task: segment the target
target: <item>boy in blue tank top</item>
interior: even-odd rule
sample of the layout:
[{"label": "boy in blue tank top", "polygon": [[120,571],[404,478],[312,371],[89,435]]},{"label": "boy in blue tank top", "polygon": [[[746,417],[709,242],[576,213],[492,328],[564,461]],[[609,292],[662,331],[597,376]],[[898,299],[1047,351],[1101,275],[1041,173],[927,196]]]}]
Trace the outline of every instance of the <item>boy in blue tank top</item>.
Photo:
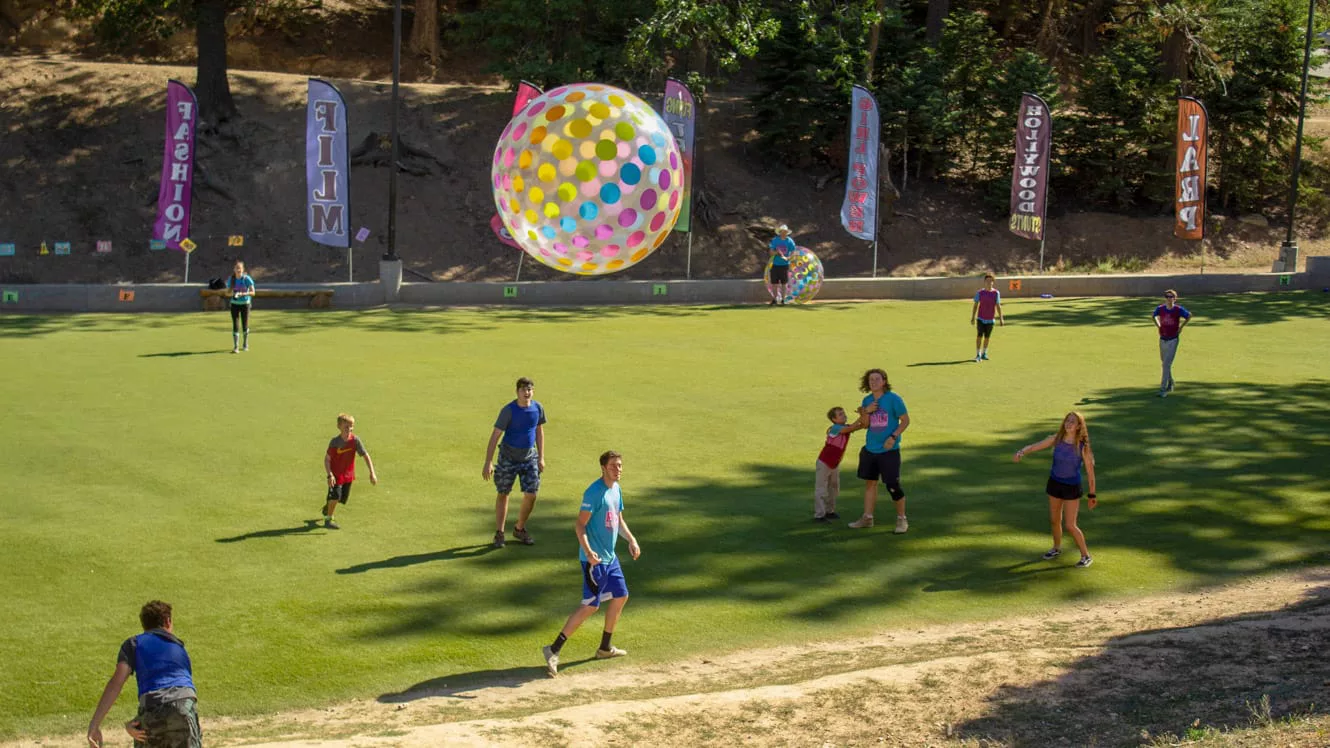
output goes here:
[{"label": "boy in blue tank top", "polygon": [[139,616],[144,633],[125,640],[121,647],[114,672],[104,689],[87,731],[87,741],[95,748],[102,746],[101,723],[117,700],[124,684],[131,675],[135,676],[138,688],[139,704],[137,716],[125,724],[126,731],[134,740],[136,745],[151,748],[201,748],[202,743],[196,708],[197,696],[192,677],[192,666],[183,642],[173,634],[172,608],[168,603],[153,600],[144,605]]}]

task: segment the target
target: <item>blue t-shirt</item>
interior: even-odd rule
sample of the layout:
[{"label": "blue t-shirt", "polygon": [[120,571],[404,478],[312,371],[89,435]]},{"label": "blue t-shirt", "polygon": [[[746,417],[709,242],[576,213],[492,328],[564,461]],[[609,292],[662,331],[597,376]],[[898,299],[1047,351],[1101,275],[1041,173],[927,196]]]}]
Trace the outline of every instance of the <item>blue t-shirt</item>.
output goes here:
[{"label": "blue t-shirt", "polygon": [[[617,482],[611,487],[606,487],[603,478],[595,481],[584,492],[580,511],[590,511],[591,515],[586,530],[588,544],[593,552],[597,554],[604,565],[616,559],[615,549],[623,506],[620,487]],[[585,552],[579,545],[579,558],[584,562],[588,562]]]},{"label": "blue t-shirt", "polygon": [[524,461],[538,457],[535,441],[537,426],[547,423],[543,407],[536,401],[532,400],[529,405],[524,408],[515,400],[508,404],[501,410],[495,423],[495,428],[505,431],[501,441],[501,454],[515,461]]},{"label": "blue t-shirt", "polygon": [[[869,415],[869,425],[865,437],[865,449],[875,454],[900,449],[901,438],[896,440],[890,450],[885,448],[885,442],[895,431],[899,425],[900,417],[908,413],[903,399],[895,393],[888,391],[877,401],[878,409]],[[866,407],[873,403],[874,397],[869,393],[862,401],[861,406]]]},{"label": "blue t-shirt", "polygon": [[241,298],[233,295],[231,299],[231,304],[249,304],[252,300],[252,295],[255,289],[255,285],[251,277],[247,273],[240,278],[235,278],[233,274],[228,280],[228,288],[236,293],[242,293],[251,294]]},{"label": "blue t-shirt", "polygon": [[771,251],[775,253],[772,258],[772,266],[785,266],[789,265],[789,254],[793,253],[797,248],[797,246],[792,238],[776,236],[772,239],[769,246]]}]

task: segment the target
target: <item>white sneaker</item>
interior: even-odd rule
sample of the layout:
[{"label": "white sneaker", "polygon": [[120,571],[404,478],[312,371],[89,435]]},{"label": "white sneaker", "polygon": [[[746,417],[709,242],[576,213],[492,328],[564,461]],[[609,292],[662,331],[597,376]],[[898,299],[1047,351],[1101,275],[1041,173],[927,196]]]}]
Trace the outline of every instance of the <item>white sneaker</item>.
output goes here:
[{"label": "white sneaker", "polygon": [[863,515],[860,519],[848,524],[849,528],[859,529],[870,528],[874,526],[874,518],[870,515]]},{"label": "white sneaker", "polygon": [[547,674],[551,677],[556,677],[558,673],[558,668],[559,658],[557,654],[553,652],[550,646],[543,646],[542,651],[546,664],[546,668]]},{"label": "white sneaker", "polygon": [[895,525],[894,534],[905,534],[908,530],[909,524],[907,518],[904,516],[897,516]]},{"label": "white sneaker", "polygon": [[615,646],[611,646],[608,650],[598,649],[595,655],[595,659],[609,659],[626,656],[629,653],[625,650]]}]

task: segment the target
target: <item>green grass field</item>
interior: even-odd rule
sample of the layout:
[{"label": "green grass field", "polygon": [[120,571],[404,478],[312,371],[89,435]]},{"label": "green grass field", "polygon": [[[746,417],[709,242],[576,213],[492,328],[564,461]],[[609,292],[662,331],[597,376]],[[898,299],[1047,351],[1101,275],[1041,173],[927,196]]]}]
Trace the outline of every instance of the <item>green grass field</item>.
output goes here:
[{"label": "green grass field", "polygon": [[[1330,348],[1325,343],[1330,294],[1292,293],[1183,299],[1196,316],[1178,355],[1176,396],[1157,399],[1158,350],[1147,299],[1009,301],[988,362],[974,365],[968,302],[826,304],[807,308],[727,307],[254,313],[252,352],[230,356],[229,320],[220,314],[0,317],[6,379],[0,400],[7,436],[0,528],[6,634],[0,644],[0,737],[82,730],[143,602],[158,597],[176,605],[177,631],[190,647],[204,716],[268,712],[353,698],[387,698],[421,684],[539,675],[540,654],[581,594],[572,526],[582,490],[598,476],[597,454],[611,447],[625,453],[625,513],[645,552],[624,568],[634,594],[615,639],[638,663],[752,646],[835,638],[923,623],[995,618],[1209,583],[1324,561],[1330,526]],[[911,531],[903,536],[810,523],[813,467],[831,405],[856,406],[858,375],[869,366],[884,366],[915,420],[903,445]],[[538,545],[491,551],[493,488],[480,477],[486,438],[518,375],[532,376],[547,413],[548,468],[531,528]],[[1099,465],[1100,508],[1081,514],[1096,566],[1074,570],[1075,552],[1047,564],[1046,453],[1012,465],[1016,447],[1048,434],[1071,407],[1087,413]],[[373,489],[363,468],[338,533],[312,526],[324,493],[322,457],[339,411],[353,412],[382,479]],[[578,672],[623,665],[587,661],[598,642],[598,617],[569,642],[562,659]],[[842,515],[857,517],[862,495],[851,464],[863,438],[855,434],[843,473]],[[131,716],[132,682],[107,724]]]}]

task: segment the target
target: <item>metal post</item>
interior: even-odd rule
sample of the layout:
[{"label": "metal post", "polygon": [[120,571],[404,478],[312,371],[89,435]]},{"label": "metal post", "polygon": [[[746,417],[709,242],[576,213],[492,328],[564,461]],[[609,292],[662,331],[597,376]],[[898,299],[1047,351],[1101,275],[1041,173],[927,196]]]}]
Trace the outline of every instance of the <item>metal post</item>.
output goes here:
[{"label": "metal post", "polygon": [[384,259],[394,261],[398,259],[396,248],[397,177],[399,156],[398,141],[398,120],[401,40],[402,6],[401,0],[395,0],[393,19],[392,90],[391,95],[389,201],[388,234],[388,251]]},{"label": "metal post", "polygon": [[1300,104],[1295,145],[1294,161],[1292,173],[1288,213],[1288,225],[1286,239],[1281,248],[1281,259],[1287,256],[1290,250],[1297,251],[1297,245],[1294,239],[1295,212],[1298,193],[1301,164],[1301,151],[1304,127],[1310,60],[1314,28],[1314,17],[1316,0],[1309,0],[1308,17],[1305,36],[1304,63],[1302,74]]},{"label": "metal post", "polygon": [[190,257],[193,252],[186,252],[186,259],[184,275],[184,283],[188,285],[189,279],[189,275]]},{"label": "metal post", "polygon": [[876,239],[873,242],[873,256],[872,277],[877,278],[878,253],[878,243]]},{"label": "metal post", "polygon": [[686,279],[691,280],[691,257],[693,233],[691,230],[686,234],[688,235],[687,252],[686,275]]},{"label": "metal post", "polygon": [[353,263],[352,245],[349,242],[348,247],[348,282],[354,282]]},{"label": "metal post", "polygon": [[515,278],[515,282],[520,282],[520,274],[524,258],[526,255],[526,251],[519,250],[519,260],[518,264]]},{"label": "metal post", "polygon": [[1040,250],[1039,259],[1039,269],[1040,273],[1044,273],[1045,245],[1045,238],[1041,238]]}]

